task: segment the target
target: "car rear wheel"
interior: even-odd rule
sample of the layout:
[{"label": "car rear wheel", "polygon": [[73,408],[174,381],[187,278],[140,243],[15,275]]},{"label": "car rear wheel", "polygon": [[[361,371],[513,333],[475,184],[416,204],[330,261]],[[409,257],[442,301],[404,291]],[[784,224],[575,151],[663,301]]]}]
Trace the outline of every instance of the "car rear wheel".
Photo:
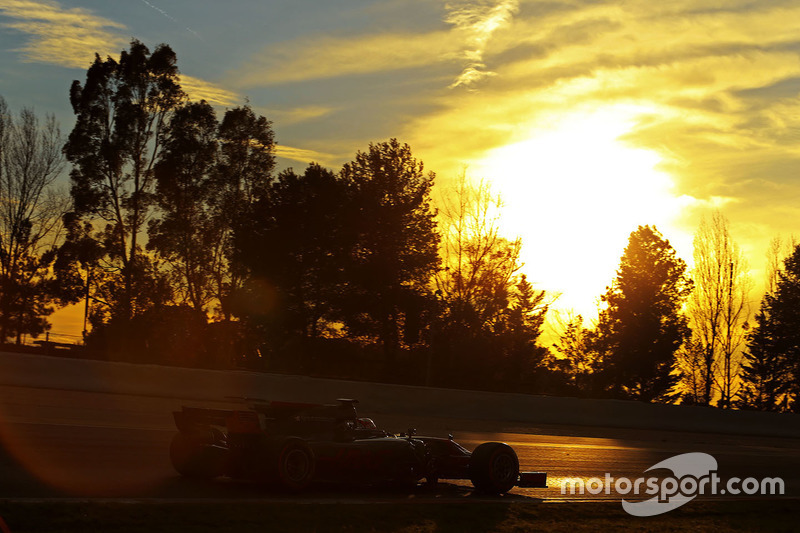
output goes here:
[{"label": "car rear wheel", "polygon": [[315,471],[315,458],[313,452],[306,442],[301,439],[293,438],[285,441],[280,448],[278,455],[277,471],[280,484],[285,488],[291,490],[296,491],[304,489],[312,482]]},{"label": "car rear wheel", "polygon": [[170,459],[175,470],[183,476],[200,479],[212,479],[222,474],[224,470],[224,455],[226,451],[222,448],[214,448],[209,445],[217,444],[215,434],[193,433],[187,434],[179,432],[173,438],[170,445]]},{"label": "car rear wheel", "polygon": [[518,480],[519,472],[519,463],[517,455],[511,447],[503,443],[492,442],[482,444],[475,449],[471,455],[469,467],[470,477],[474,487],[479,491],[489,494],[504,494],[513,488]]}]

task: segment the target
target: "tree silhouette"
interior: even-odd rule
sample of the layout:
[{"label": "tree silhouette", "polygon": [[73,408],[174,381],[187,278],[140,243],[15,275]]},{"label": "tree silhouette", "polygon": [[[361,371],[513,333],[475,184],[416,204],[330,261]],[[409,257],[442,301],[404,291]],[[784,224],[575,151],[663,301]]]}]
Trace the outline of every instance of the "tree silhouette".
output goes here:
[{"label": "tree silhouette", "polygon": [[540,365],[546,351],[536,345],[547,308],[544,291],[536,291],[524,275],[519,277],[521,239],[508,240],[500,234],[499,215],[503,201],[493,193],[486,182],[471,183],[463,174],[451,192],[444,198],[440,219],[442,238],[441,253],[444,267],[435,275],[441,310],[434,337],[435,367],[440,379],[455,381],[462,386],[490,386],[494,383],[512,383],[518,388],[532,377],[532,372]]},{"label": "tree silhouette", "polygon": [[235,259],[235,235],[238,225],[248,221],[258,200],[267,195],[275,165],[274,147],[275,143],[271,122],[264,117],[255,114],[249,104],[226,111],[218,130],[219,151],[213,187],[215,196],[211,199],[212,216],[219,232],[218,244],[215,251],[214,284],[215,295],[220,304],[220,310],[227,320],[231,317],[230,297],[241,287],[247,272],[238,265]]},{"label": "tree silhouette", "polygon": [[234,259],[234,231],[241,225],[247,225],[255,215],[254,206],[259,199],[266,198],[274,164],[274,141],[270,122],[264,117],[256,115],[248,105],[227,111],[221,123],[217,122],[213,108],[205,101],[188,103],[178,108],[164,130],[161,153],[154,167],[156,186],[156,210],[148,229],[148,249],[154,251],[166,262],[178,302],[204,314],[210,310],[229,316],[228,301],[231,293],[240,287],[244,274]]},{"label": "tree silhouette", "polygon": [[774,293],[767,293],[763,299],[755,320],[755,326],[748,336],[747,350],[742,367],[743,386],[740,396],[742,406],[765,410],[784,410],[788,408],[797,410],[800,403],[800,246],[795,246],[794,250],[784,261],[783,268],[778,271]]},{"label": "tree silhouette", "polygon": [[173,112],[186,97],[179,85],[175,54],[168,45],[160,45],[151,53],[143,43],[133,40],[128,51],[122,51],[118,62],[111,58],[103,60],[98,56],[87,71],[85,83],[74,81],[70,91],[70,100],[77,120],[63,151],[73,166],[70,175],[75,213],[81,217],[107,223],[94,238],[104,247],[107,262],[105,273],[118,276],[120,289],[109,286],[114,298],[107,298],[106,303],[115,307],[108,312],[124,321],[146,308],[150,299],[139,291],[154,281],[135,278],[153,272],[149,265],[139,264],[143,259],[140,235],[151,209],[154,184],[154,167],[162,147],[164,130]]},{"label": "tree silhouette", "polygon": [[536,291],[523,273],[517,280],[515,285],[509,296],[510,301],[502,320],[494,329],[500,341],[499,360],[495,362],[497,366],[495,377],[504,383],[517,386],[521,388],[533,384],[537,373],[545,370],[543,363],[548,350],[538,344],[548,307],[545,301],[545,291]]},{"label": "tree silhouette", "polygon": [[686,274],[686,266],[669,243],[654,227],[640,226],[630,237],[614,281],[602,298],[607,307],[601,311],[593,342],[602,359],[602,373],[609,389],[614,395],[649,401],[664,401],[672,399],[672,390],[677,380],[674,370],[676,352],[690,335],[686,317],[681,314],[681,307],[692,289],[692,281]]},{"label": "tree silhouette", "polygon": [[743,325],[748,315],[747,305],[750,283],[746,272],[747,268],[742,252],[730,236],[728,220],[717,210],[709,222],[704,219],[695,235],[694,244],[694,268],[692,272],[694,287],[688,306],[690,323],[694,337],[694,350],[688,354],[702,353],[701,364],[697,366],[697,378],[702,386],[702,396],[697,400],[706,405],[712,403],[715,387],[721,395],[720,405],[729,406],[735,391],[740,360],[739,348],[744,339]]},{"label": "tree silhouette", "polygon": [[19,344],[23,334],[39,335],[49,327],[45,317],[54,311],[52,305],[56,287],[52,282],[50,270],[59,238],[61,216],[67,205],[51,186],[63,167],[62,138],[54,116],[48,116],[43,125],[31,109],[24,108],[16,119],[9,111],[4,100],[0,96],[0,342],[13,337]]},{"label": "tree silhouette", "polygon": [[706,394],[706,386],[708,382],[707,351],[703,345],[693,336],[676,352],[677,368],[680,377],[681,403],[692,404],[709,405],[705,402]]},{"label": "tree silhouette", "polygon": [[328,324],[339,319],[338,309],[344,290],[343,266],[354,243],[354,227],[346,223],[350,218],[348,193],[344,183],[337,175],[317,164],[310,164],[301,176],[290,169],[280,173],[267,194],[256,203],[252,216],[242,223],[236,235],[237,258],[248,271],[255,283],[248,287],[248,294],[257,299],[259,285],[265,283],[275,291],[280,305],[258,309],[258,301],[245,302],[248,309],[240,309],[240,313],[247,312],[251,321],[261,314],[261,320],[270,321],[282,335],[316,338],[323,332]]},{"label": "tree silhouette", "polygon": [[439,235],[436,230],[435,213],[431,206],[430,193],[434,180],[434,173],[425,174],[422,162],[414,158],[409,146],[393,140],[370,145],[367,152],[358,152],[354,160],[342,166],[341,176],[349,190],[353,203],[352,215],[358,222],[355,244],[346,265],[347,297],[344,303],[346,324],[353,334],[375,336],[381,341],[387,361],[387,371],[392,373],[401,338],[401,324],[412,324],[430,298],[430,280],[440,263],[438,253]]},{"label": "tree silhouette", "polygon": [[586,395],[597,395],[596,373],[600,370],[598,355],[592,345],[592,330],[584,326],[583,316],[570,314],[566,318],[558,320],[561,331],[557,342],[552,347],[561,357],[553,357],[548,360],[548,366],[553,374],[555,380],[559,375],[563,376],[570,392]]},{"label": "tree silhouette", "polygon": [[522,266],[519,260],[522,243],[521,239],[508,240],[500,234],[499,215],[502,205],[501,199],[493,195],[487,182],[471,183],[463,174],[451,195],[444,200],[444,206],[440,215],[441,220],[443,269],[436,276],[437,288],[446,300],[450,316],[449,322],[459,322],[476,332],[492,326],[508,306],[510,294],[515,283],[515,276]]},{"label": "tree silhouette", "polygon": [[90,221],[82,220],[75,212],[69,212],[64,215],[63,220],[66,233],[64,241],[57,251],[57,256],[53,266],[54,273],[56,277],[59,298],[64,303],[76,303],[83,300],[84,304],[83,337],[86,338],[93,295],[100,281],[105,277],[100,265],[105,252],[101,244],[93,237],[93,227]]},{"label": "tree silhouette", "polygon": [[218,221],[211,207],[212,200],[216,195],[214,176],[218,150],[217,133],[218,125],[213,108],[205,101],[189,103],[176,110],[164,133],[162,153],[155,168],[157,216],[149,222],[147,249],[156,251],[167,263],[173,287],[179,302],[187,304],[203,315],[215,294],[213,284],[215,267],[220,259],[216,253],[222,236]]}]

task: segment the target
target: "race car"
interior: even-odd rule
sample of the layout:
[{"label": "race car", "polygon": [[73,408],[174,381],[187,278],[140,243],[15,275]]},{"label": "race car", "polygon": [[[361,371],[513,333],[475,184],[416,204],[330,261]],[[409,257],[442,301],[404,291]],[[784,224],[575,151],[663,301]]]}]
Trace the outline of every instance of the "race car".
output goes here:
[{"label": "race car", "polygon": [[187,407],[173,413],[178,432],[171,441],[170,456],[174,468],[183,476],[208,479],[224,476],[234,479],[276,482],[285,489],[299,491],[316,482],[353,483],[368,485],[398,485],[413,487],[423,480],[432,486],[442,479],[469,479],[479,493],[503,494],[515,487],[546,487],[546,472],[520,472],[517,454],[508,444],[497,442],[483,443],[471,452],[454,441],[451,434],[446,438],[416,436],[414,429],[398,435],[379,429],[371,419],[357,416],[355,399],[340,399],[333,405],[256,400],[247,398],[248,407],[244,409],[222,409]]}]

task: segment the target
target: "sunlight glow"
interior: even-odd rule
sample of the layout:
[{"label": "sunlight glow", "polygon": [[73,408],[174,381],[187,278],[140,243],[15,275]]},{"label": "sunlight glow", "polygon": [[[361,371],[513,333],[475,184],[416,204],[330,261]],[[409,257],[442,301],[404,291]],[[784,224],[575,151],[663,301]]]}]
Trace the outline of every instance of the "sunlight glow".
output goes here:
[{"label": "sunlight glow", "polygon": [[617,106],[587,113],[573,114],[545,129],[532,130],[527,140],[493,150],[473,168],[491,181],[504,200],[503,224],[508,234],[522,236],[524,271],[541,288],[562,294],[554,306],[558,309],[573,309],[588,319],[594,318],[597,309],[594,303],[612,280],[629,235],[638,225],[653,224],[668,238],[688,239],[670,225],[687,201],[672,194],[673,183],[670,175],[658,169],[663,156],[653,151],[633,146],[620,139],[634,128],[636,116],[643,112],[638,108]]}]

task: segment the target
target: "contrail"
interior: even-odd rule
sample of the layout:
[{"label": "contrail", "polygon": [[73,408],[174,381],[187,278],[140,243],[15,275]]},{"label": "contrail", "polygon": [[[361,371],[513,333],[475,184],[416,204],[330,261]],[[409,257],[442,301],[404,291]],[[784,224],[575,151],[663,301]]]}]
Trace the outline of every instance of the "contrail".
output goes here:
[{"label": "contrail", "polygon": [[[157,6],[154,5],[147,0],[140,0],[147,6],[158,12],[165,17],[179,25],[183,25],[182,23],[165,11]],[[203,40],[198,33],[192,29],[185,26],[185,29],[199,39]]]}]

